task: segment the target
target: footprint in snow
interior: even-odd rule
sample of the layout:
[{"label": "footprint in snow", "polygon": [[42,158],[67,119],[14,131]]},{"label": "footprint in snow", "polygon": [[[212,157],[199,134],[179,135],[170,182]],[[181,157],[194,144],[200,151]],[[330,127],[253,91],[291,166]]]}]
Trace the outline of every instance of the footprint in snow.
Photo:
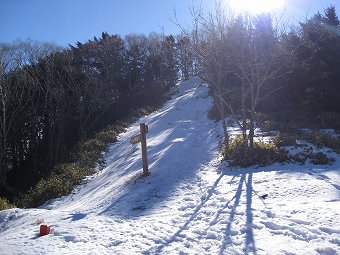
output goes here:
[{"label": "footprint in snow", "polygon": [[64,236],[64,240],[67,242],[75,242],[76,238],[75,236],[70,235],[68,236]]},{"label": "footprint in snow", "polygon": [[316,250],[319,254],[332,255],[337,255],[338,253],[338,252],[334,250],[335,249],[328,247],[324,247],[326,248],[317,248]]},{"label": "footprint in snow", "polygon": [[319,227],[320,230],[326,233],[331,235],[332,234],[340,234],[340,229],[335,229],[327,227]]}]

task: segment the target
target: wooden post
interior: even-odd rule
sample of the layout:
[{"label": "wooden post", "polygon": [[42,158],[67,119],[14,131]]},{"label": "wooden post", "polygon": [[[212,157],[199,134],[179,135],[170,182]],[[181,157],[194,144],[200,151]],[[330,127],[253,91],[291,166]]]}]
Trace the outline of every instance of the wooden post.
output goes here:
[{"label": "wooden post", "polygon": [[146,123],[142,123],[140,124],[141,142],[142,155],[143,167],[143,175],[147,176],[150,175],[149,169],[148,168],[147,153],[146,136],[147,131],[148,133],[148,129],[147,125],[144,124]]}]

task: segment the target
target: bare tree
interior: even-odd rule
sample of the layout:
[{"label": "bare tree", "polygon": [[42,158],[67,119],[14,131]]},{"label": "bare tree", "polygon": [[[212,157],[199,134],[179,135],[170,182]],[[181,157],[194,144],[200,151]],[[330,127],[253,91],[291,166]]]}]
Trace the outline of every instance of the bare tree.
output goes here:
[{"label": "bare tree", "polygon": [[242,92],[241,95],[242,105],[243,127],[245,124],[245,114],[248,113],[249,121],[249,147],[253,150],[256,111],[259,104],[281,87],[273,86],[276,81],[290,72],[292,60],[294,57],[293,51],[288,51],[280,41],[281,37],[284,33],[279,24],[273,24],[271,15],[267,14],[262,16],[252,17],[247,16],[241,17],[234,24],[233,30],[231,29],[232,49],[231,53],[234,67],[233,73],[240,79]]},{"label": "bare tree", "polygon": [[192,8],[192,12],[194,21],[191,30],[187,30],[177,23],[184,33],[192,39],[191,49],[198,60],[200,68],[200,75],[211,87],[216,100],[216,105],[219,111],[227,145],[229,140],[225,118],[226,114],[230,114],[242,130],[244,145],[253,149],[254,141],[256,111],[259,104],[280,88],[275,85],[275,81],[289,72],[291,67],[291,62],[294,55],[292,51],[288,51],[280,41],[285,32],[279,19],[274,22],[271,15],[261,15],[257,16],[241,15],[236,16],[229,10],[224,8],[222,3],[218,2],[214,11],[204,15],[201,8]]},{"label": "bare tree", "polygon": [[[0,149],[0,160],[1,164],[0,169],[0,182],[4,189],[10,192],[14,191],[8,186],[7,179],[7,172],[9,168],[7,157],[7,147],[9,132],[13,128],[13,124],[20,113],[24,109],[27,104],[29,96],[29,87],[26,85],[29,83],[28,79],[30,78],[28,74],[19,70],[16,72],[14,71],[10,74],[6,73],[6,69],[12,64],[10,56],[13,50],[12,47],[1,47],[0,66],[1,66],[0,75]],[[17,82],[18,79],[23,82]],[[17,65],[21,64],[19,61]],[[24,74],[25,78],[22,77]]]},{"label": "bare tree", "polygon": [[222,7],[221,3],[217,3],[215,13],[211,12],[205,15],[202,6],[192,6],[191,9],[193,20],[191,27],[186,28],[177,21],[176,14],[174,22],[182,31],[183,36],[188,39],[188,54],[193,60],[193,73],[198,75],[211,86],[214,95],[217,101],[216,107],[217,106],[220,116],[224,133],[224,142],[227,146],[229,142],[229,136],[227,128],[227,124],[225,118],[228,111],[227,108],[232,109],[231,105],[224,100],[223,96],[227,91],[225,86],[231,73],[230,58],[230,46],[228,40],[228,25],[230,20],[226,16]]},{"label": "bare tree", "polygon": [[13,134],[14,125],[18,120],[21,114],[27,106],[34,91],[33,85],[36,84],[36,80],[33,74],[30,70],[29,66],[37,63],[39,59],[51,53],[60,49],[54,45],[46,43],[40,43],[30,40],[25,41],[19,41],[9,44],[0,44],[0,163],[0,183],[6,191],[14,193],[14,190],[7,184],[7,173],[9,170],[11,164],[8,159],[8,142],[11,131]]}]

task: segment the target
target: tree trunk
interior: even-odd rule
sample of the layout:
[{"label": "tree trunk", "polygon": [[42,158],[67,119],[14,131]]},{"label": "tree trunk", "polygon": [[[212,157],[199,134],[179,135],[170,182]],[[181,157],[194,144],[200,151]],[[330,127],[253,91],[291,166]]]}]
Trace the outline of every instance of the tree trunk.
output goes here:
[{"label": "tree trunk", "polygon": [[[6,191],[8,191],[7,178],[7,165],[6,161],[7,157],[7,128],[7,124],[6,119],[7,121],[6,110],[6,104],[4,98],[2,98],[1,101],[1,119],[0,140],[0,183]],[[0,96],[5,97],[2,87],[0,85],[0,92],[1,92]]]},{"label": "tree trunk", "polygon": [[225,111],[223,103],[219,98],[220,109],[220,113],[221,119],[224,135],[224,145],[227,146],[229,145],[229,136],[227,128],[227,125],[225,119]]},{"label": "tree trunk", "polygon": [[245,148],[248,147],[247,130],[247,126],[246,111],[246,107],[245,103],[246,99],[245,87],[244,80],[243,78],[241,82],[242,90],[241,102],[242,118],[242,130],[243,144]]},{"label": "tree trunk", "polygon": [[218,99],[218,108],[220,115],[222,125],[224,136],[224,145],[228,147],[229,143],[229,136],[227,128],[227,125],[225,119],[225,106],[223,100],[220,95],[216,92],[216,88],[214,86],[214,92],[216,96]]},{"label": "tree trunk", "polygon": [[14,195],[18,194],[18,191],[8,185],[7,178],[7,166],[5,160],[2,158],[0,158],[0,185],[1,185],[3,190],[11,197]]},{"label": "tree trunk", "polygon": [[249,139],[249,144],[251,151],[253,151],[254,145],[254,138],[255,122],[254,124],[255,118],[255,107],[252,107],[250,114],[250,122]]}]

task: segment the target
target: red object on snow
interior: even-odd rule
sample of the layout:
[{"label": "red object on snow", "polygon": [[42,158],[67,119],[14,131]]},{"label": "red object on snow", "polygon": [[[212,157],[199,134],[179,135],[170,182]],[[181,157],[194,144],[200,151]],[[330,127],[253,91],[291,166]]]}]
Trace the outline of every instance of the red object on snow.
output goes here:
[{"label": "red object on snow", "polygon": [[46,224],[41,224],[40,227],[40,236],[42,236],[46,235],[50,233],[50,226],[49,226]]}]

